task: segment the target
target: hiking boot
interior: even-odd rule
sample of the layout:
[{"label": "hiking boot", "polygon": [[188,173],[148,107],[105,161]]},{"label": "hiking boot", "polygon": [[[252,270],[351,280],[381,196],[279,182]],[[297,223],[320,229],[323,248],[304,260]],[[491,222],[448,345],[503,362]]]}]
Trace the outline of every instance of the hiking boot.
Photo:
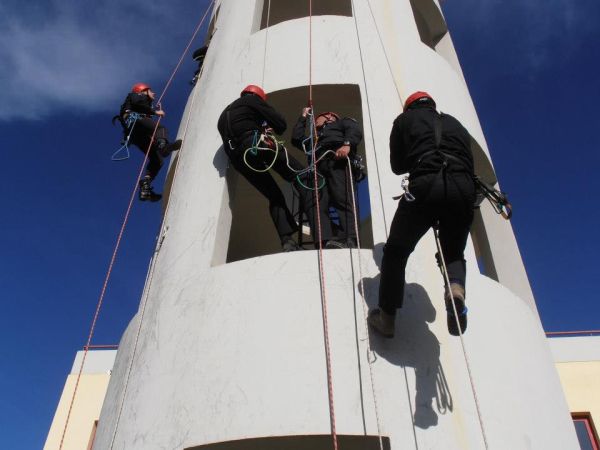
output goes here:
[{"label": "hiking boot", "polygon": [[159,145],[159,149],[161,156],[166,157],[172,153],[172,152],[180,149],[182,145],[182,141],[183,140],[179,139],[173,142],[160,146]]},{"label": "hiking boot", "polygon": [[380,309],[374,309],[369,313],[367,321],[370,326],[377,332],[383,336],[387,338],[393,338],[395,330],[395,315],[391,315],[387,313]]},{"label": "hiking boot", "polygon": [[327,249],[343,249],[348,248],[346,244],[344,242],[332,239],[332,240],[327,241],[324,248]]},{"label": "hiking boot", "polygon": [[[465,290],[463,286],[457,283],[450,283],[450,293],[446,289],[445,296],[445,300],[447,315],[447,325],[449,333],[454,336],[459,336],[465,332],[467,327],[467,309],[465,305]],[[455,316],[454,309],[452,305],[452,300],[453,298],[457,316]]]},{"label": "hiking boot", "polygon": [[355,249],[359,246],[357,246],[357,242],[355,238],[348,238],[346,242],[346,244],[347,248],[354,249]]},{"label": "hiking boot", "polygon": [[163,196],[154,192],[151,185],[151,181],[149,177],[144,177],[146,178],[141,179],[139,185],[140,186],[139,193],[139,201],[149,201],[154,202],[159,201]]},{"label": "hiking boot", "polygon": [[302,249],[293,239],[289,238],[283,242],[282,245],[283,252],[288,252],[297,251]]}]

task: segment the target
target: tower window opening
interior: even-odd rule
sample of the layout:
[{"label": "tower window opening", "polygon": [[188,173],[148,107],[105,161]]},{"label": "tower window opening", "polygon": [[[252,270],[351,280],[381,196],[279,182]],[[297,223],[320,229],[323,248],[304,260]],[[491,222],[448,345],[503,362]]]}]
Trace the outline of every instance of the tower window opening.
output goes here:
[{"label": "tower window opening", "polygon": [[[262,437],[215,443],[190,447],[184,450],[330,450],[332,447],[332,439],[331,435],[302,435],[298,436],[284,436]],[[380,445],[379,436],[351,435],[339,435],[338,433],[337,438],[338,445],[340,450],[380,450]],[[381,441],[384,450],[391,450],[390,441],[389,437],[382,436]]]},{"label": "tower window opening", "polygon": [[221,6],[219,5],[213,14],[208,27],[208,32],[207,32],[205,44],[207,44],[212,36],[216,31],[216,24],[218,20],[219,15]]},{"label": "tower window opening", "polygon": [[439,9],[433,0],[410,0],[410,2],[421,41],[426,45],[435,50],[436,45],[441,41],[448,31],[446,23]]},{"label": "tower window opening", "polygon": [[[230,167],[226,174],[231,222],[226,260],[227,263],[258,256],[282,252],[280,240],[269,213],[268,201],[236,170]],[[323,111],[335,111],[342,117],[355,118],[363,130],[362,104],[359,87],[355,85],[314,85],[313,92],[316,113]],[[287,130],[281,137],[288,154],[304,165],[307,165],[307,155],[291,145],[292,130],[300,116],[308,95],[308,86],[303,86],[268,93],[268,102],[287,119]],[[285,181],[272,169],[268,173],[273,176],[284,195],[286,203],[299,226],[292,237],[309,250],[315,247],[306,215],[302,210],[297,190],[306,188]],[[367,176],[366,179],[357,184],[356,199],[359,221],[359,235],[362,248],[373,248],[373,238]],[[357,149],[357,154],[361,156],[363,164],[367,166],[363,139]],[[329,219],[335,224],[337,215],[332,209]]]},{"label": "tower window opening", "polygon": [[[493,255],[490,244],[490,237],[486,229],[481,209],[488,207],[486,199],[481,206],[474,211],[474,218],[471,230],[471,236],[480,273],[496,281],[499,281]],[[492,166],[487,156],[479,144],[471,137],[471,147],[474,163],[474,172],[485,181],[493,185],[496,183],[496,177]]]},{"label": "tower window opening", "polygon": [[[264,0],[258,3],[260,18],[260,26],[258,29],[262,30],[268,26],[272,26],[285,21],[306,17],[310,14],[308,2],[297,0]],[[351,0],[320,0],[317,2],[313,2],[312,11],[312,16],[331,15],[352,17],[352,5]],[[269,9],[269,1],[270,1],[270,12]]]},{"label": "tower window opening", "polygon": [[460,71],[460,65],[452,44],[445,20],[439,8],[433,0],[410,0],[411,6],[421,41],[445,59],[455,70]]}]

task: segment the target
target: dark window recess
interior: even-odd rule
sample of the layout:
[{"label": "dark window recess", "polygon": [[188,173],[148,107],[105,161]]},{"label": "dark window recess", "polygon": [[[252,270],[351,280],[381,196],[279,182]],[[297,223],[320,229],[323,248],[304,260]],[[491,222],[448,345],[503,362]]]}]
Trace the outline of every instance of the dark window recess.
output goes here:
[{"label": "dark window recess", "polygon": [[206,36],[205,44],[207,44],[216,30],[216,24],[218,20],[220,9],[220,4],[212,16],[211,20],[208,27],[208,32]]},{"label": "dark window recess", "polygon": [[473,243],[478,266],[480,273],[498,282],[498,277],[489,242],[489,238],[487,234],[481,212],[478,208],[474,212],[474,218],[471,230],[471,236]]},{"label": "dark window recess", "polygon": [[439,9],[433,0],[410,0],[411,5],[421,41],[426,45],[435,50],[436,46],[448,31],[446,23]]},{"label": "dark window recess", "polygon": [[[301,18],[309,16],[309,2],[297,0],[270,0],[270,13],[269,10],[269,0],[263,0],[260,29],[267,28],[267,18],[269,15],[268,25],[272,26],[285,21]],[[352,7],[351,0],[320,0],[317,2],[313,2],[312,9],[312,16],[329,15],[334,15],[352,17]],[[260,2],[258,2],[260,8]]]},{"label": "dark window recess", "polygon": [[[223,442],[190,447],[184,450],[332,450],[332,439],[331,435],[304,435],[302,436],[288,436],[255,438]],[[339,450],[380,450],[379,436],[369,436],[337,435],[338,445]],[[390,442],[388,437],[382,437],[383,449],[390,450]]]},{"label": "dark window recess", "polygon": [[[481,274],[485,275],[498,282],[498,277],[490,245],[490,239],[494,236],[489,236],[486,230],[484,221],[480,209],[475,209],[474,218],[471,230],[471,236],[474,246],[478,266]],[[471,141],[471,148],[473,156],[475,173],[485,181],[493,185],[496,183],[496,176],[488,158],[479,144],[473,138]],[[487,203],[486,199],[483,203]]]},{"label": "dark window recess", "polygon": [[574,413],[572,416],[576,432],[579,442],[581,450],[600,450],[600,443],[597,432],[594,425],[590,413]]},{"label": "dark window recess", "polygon": [[[281,252],[281,245],[269,213],[267,200],[234,169],[229,168],[226,176],[229,195],[229,205],[231,212],[231,227],[226,262],[232,262],[253,257]],[[336,111],[340,116],[355,118],[364,129],[360,91],[358,85],[313,85],[313,96],[317,113],[323,111]],[[291,132],[308,98],[308,86],[303,86],[268,93],[268,102],[285,117],[288,123],[287,131],[281,136],[288,153],[303,164],[307,163],[306,155],[291,145]],[[373,238],[367,177],[357,185],[357,206],[360,218],[359,229],[362,248],[373,248]],[[303,221],[303,233],[295,233],[294,239],[302,241],[306,249],[313,249],[312,237],[307,233],[309,228],[304,216],[300,218],[298,197],[290,183],[286,182],[273,171],[269,172],[279,185],[286,199],[286,203],[298,222]],[[357,149],[368,171],[364,139]],[[336,215],[332,212],[331,219],[336,221]]]}]

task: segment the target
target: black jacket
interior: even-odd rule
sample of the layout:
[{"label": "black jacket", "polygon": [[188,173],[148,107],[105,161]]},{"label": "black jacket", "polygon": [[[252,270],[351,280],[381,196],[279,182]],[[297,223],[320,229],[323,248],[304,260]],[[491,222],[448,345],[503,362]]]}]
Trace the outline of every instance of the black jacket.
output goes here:
[{"label": "black jacket", "polygon": [[[428,173],[435,173],[439,171],[444,161],[444,157],[434,151],[436,149],[434,123],[437,112],[433,106],[428,104],[415,104],[406,111],[398,116],[394,122],[390,137],[390,160],[392,171],[396,174],[410,173],[411,178]],[[451,171],[467,172],[473,174],[473,159],[471,151],[471,139],[468,132],[457,119],[447,114],[440,114],[441,132],[440,150],[447,155],[448,165]]]},{"label": "black jacket", "polygon": [[129,93],[126,98],[124,102],[121,106],[120,113],[121,118],[125,113],[130,111],[142,114],[150,115],[154,115],[155,109],[152,104],[152,100],[147,95],[134,93]]},{"label": "black jacket", "polygon": [[[225,148],[229,148],[228,140],[231,140],[234,146],[237,145],[255,130],[261,132],[264,128],[269,127],[273,129],[276,134],[281,134],[286,131],[287,125],[285,118],[271,106],[256,95],[244,95],[227,106],[220,116],[218,122],[218,130],[223,140]],[[229,111],[229,121],[227,116]]]},{"label": "black jacket", "polygon": [[[351,118],[345,117],[344,118],[325,124],[318,132],[318,151],[330,150],[337,150],[346,141],[350,142],[351,153],[355,153],[358,146],[362,140],[362,132],[357,121]],[[303,151],[302,145],[306,138],[305,132],[306,128],[307,118],[301,116],[298,120],[292,132],[292,144]]]}]

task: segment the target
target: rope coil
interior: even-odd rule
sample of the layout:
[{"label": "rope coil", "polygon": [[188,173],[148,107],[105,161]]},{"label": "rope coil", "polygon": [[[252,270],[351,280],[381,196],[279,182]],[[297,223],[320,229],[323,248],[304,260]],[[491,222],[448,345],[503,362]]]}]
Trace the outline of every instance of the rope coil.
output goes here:
[{"label": "rope coil", "polygon": [[[115,151],[111,157],[111,160],[117,162],[126,160],[130,158],[130,153],[128,145],[135,126],[138,119],[142,116],[139,114],[134,112],[130,112],[127,117],[125,124],[126,127],[129,131],[126,137],[123,139],[121,147]],[[125,152],[125,156],[119,155],[123,152]]]}]

